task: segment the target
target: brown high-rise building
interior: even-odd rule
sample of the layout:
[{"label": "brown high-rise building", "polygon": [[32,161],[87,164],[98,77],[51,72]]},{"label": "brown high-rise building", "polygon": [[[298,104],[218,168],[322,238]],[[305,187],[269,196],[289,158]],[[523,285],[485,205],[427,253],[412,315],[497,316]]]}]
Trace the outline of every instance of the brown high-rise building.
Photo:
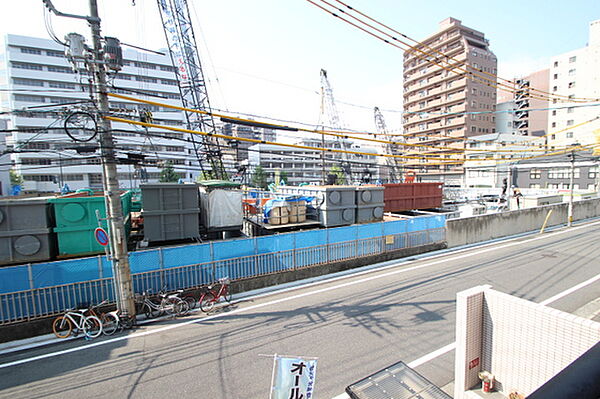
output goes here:
[{"label": "brown high-rise building", "polygon": [[405,51],[404,58],[404,132],[407,143],[423,145],[423,147],[409,147],[409,155],[424,156],[420,159],[408,159],[406,165],[407,169],[413,168],[421,181],[441,181],[450,187],[463,185],[466,142],[467,137],[495,133],[495,119],[497,58],[489,49],[489,44],[482,33],[462,25],[460,20],[449,17],[440,23],[438,32],[424,40],[413,49]]}]

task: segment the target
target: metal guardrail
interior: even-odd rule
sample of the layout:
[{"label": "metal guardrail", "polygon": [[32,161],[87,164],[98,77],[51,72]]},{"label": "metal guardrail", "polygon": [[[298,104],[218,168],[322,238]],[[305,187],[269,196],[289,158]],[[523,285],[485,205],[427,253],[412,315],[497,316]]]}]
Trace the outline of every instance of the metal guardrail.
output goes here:
[{"label": "metal guardrail", "polygon": [[[421,246],[445,241],[445,227],[426,230],[369,238],[248,256],[170,268],[164,268],[146,272],[133,274],[133,282],[135,293],[150,289],[156,292],[164,286],[174,289],[186,289],[198,287],[216,280],[221,277],[229,276],[232,281],[321,265],[334,262],[370,256],[401,249]],[[112,277],[88,281],[2,294],[0,294],[0,325],[22,322],[60,314],[67,309],[90,303],[98,303],[106,299],[110,301],[114,301],[114,290]]]}]

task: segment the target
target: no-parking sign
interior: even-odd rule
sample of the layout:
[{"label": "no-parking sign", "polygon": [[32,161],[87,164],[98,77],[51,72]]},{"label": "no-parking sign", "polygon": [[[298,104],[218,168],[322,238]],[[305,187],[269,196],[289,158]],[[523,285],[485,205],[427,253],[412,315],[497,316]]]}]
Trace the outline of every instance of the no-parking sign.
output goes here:
[{"label": "no-parking sign", "polygon": [[109,242],[109,238],[107,233],[103,228],[99,227],[95,229],[94,234],[95,238],[99,244],[103,246],[107,246]]}]

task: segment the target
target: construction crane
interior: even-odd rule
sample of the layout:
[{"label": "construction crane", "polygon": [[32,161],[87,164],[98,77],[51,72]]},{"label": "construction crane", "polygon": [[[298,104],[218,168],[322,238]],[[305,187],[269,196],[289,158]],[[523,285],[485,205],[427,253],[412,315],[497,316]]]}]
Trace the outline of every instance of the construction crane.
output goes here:
[{"label": "construction crane", "polygon": [[[333,129],[341,130],[342,126],[333,96],[333,91],[327,77],[327,71],[323,69],[320,70],[321,84],[322,105],[321,108],[321,119],[323,128],[326,126]],[[344,174],[347,183],[352,184],[352,174],[351,165],[349,161],[349,155],[347,152],[343,152],[341,155],[341,168]],[[336,143],[342,151],[349,151],[347,139],[337,136],[336,136]]]},{"label": "construction crane", "polygon": [[[388,133],[384,118],[379,108],[376,106],[374,109],[374,119],[377,133],[382,136],[381,138],[387,142],[381,146],[384,154],[395,155],[399,155],[398,147],[393,144],[397,143],[389,133]],[[388,179],[390,183],[397,183],[401,182],[401,177],[402,175],[401,168],[396,157],[384,157],[387,168],[389,177]]]},{"label": "construction crane", "polygon": [[[200,167],[204,174],[216,179],[228,180],[228,176],[223,164],[220,144],[217,138],[210,136],[216,133],[216,126],[212,114],[207,89],[191,21],[187,0],[157,0],[169,51],[175,71],[183,105],[186,108],[204,111],[204,113],[184,111],[188,130],[207,132],[209,136],[204,136],[201,140],[202,149],[199,151],[195,136],[191,133],[191,138]],[[205,170],[206,163],[210,166],[210,170]]]}]

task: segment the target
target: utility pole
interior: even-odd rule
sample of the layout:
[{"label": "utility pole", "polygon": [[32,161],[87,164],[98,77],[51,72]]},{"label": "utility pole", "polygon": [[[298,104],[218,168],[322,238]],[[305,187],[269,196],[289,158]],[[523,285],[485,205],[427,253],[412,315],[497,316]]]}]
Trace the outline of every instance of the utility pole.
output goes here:
[{"label": "utility pole", "polygon": [[[85,16],[62,13],[55,8],[50,0],[42,0],[48,9],[59,16],[86,20],[90,24],[93,44],[91,61],[84,56],[76,56],[74,62],[84,60],[98,95],[98,105],[99,113],[95,116],[100,128],[100,145],[103,173],[103,184],[112,255],[114,280],[117,306],[125,318],[131,318],[135,323],[135,308],[131,275],[125,235],[123,212],[120,196],[111,123],[103,117],[109,114],[109,105],[107,93],[106,72],[107,61],[103,49],[97,0],[89,0],[90,16]],[[78,50],[89,50],[83,43],[83,37]],[[116,39],[112,39],[111,44],[119,43]]]},{"label": "utility pole", "polygon": [[101,38],[100,20],[98,13],[97,0],[89,0],[91,18],[89,22],[92,34],[93,52],[96,63],[90,63],[93,68],[93,79],[98,91],[100,113],[99,118],[100,132],[100,145],[102,160],[105,195],[107,207],[107,215],[113,252],[114,272],[115,283],[117,287],[117,308],[127,316],[135,318],[135,308],[133,292],[133,287],[125,235],[124,222],[117,175],[116,160],[114,152],[114,141],[112,135],[111,122],[102,117],[109,114],[109,106],[106,79],[106,68],[104,62]]},{"label": "utility pole", "polygon": [[570,227],[572,226],[573,216],[573,196],[574,176],[575,154],[575,150],[572,150],[570,155],[571,159],[571,163],[569,183],[570,193],[568,209],[568,222],[567,226]]}]

